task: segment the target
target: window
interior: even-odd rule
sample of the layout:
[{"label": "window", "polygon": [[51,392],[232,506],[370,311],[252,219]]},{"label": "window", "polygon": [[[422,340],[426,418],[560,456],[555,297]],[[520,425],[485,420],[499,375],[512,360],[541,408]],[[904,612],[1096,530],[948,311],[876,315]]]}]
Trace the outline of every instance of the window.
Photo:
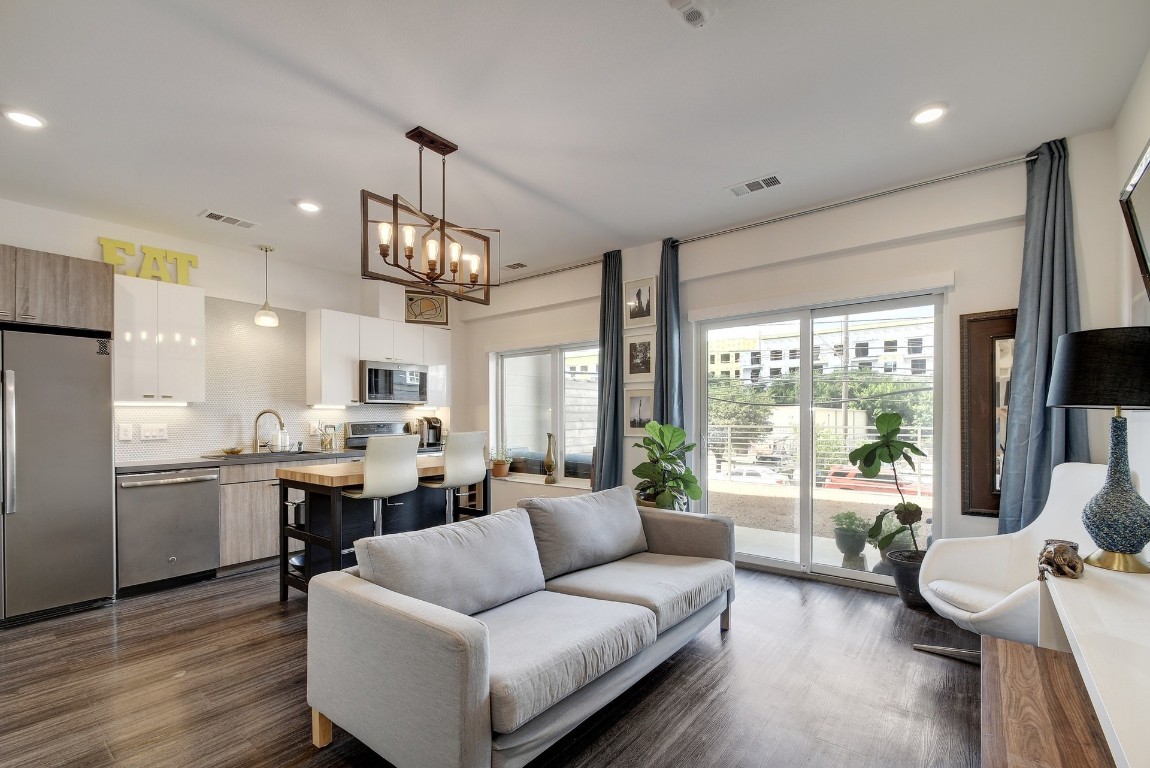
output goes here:
[{"label": "window", "polygon": [[751,353],[750,360],[751,365],[762,365],[762,355],[761,351],[755,351]]},{"label": "window", "polygon": [[782,359],[782,350],[775,349],[770,351],[770,360],[775,361]]},{"label": "window", "polygon": [[845,349],[843,344],[834,344],[834,356],[840,358],[844,356]]},{"label": "window", "polygon": [[868,361],[860,361],[858,364],[858,371],[872,371],[872,362]]},{"label": "window", "polygon": [[867,357],[869,354],[869,342],[855,342],[854,353],[856,357]]},{"label": "window", "polygon": [[821,348],[817,345],[812,348],[812,359],[816,361],[820,359],[820,352]]},{"label": "window", "polygon": [[710,365],[715,363],[715,356],[716,355],[712,354],[709,357],[709,361]]},{"label": "window", "polygon": [[897,340],[889,339],[884,341],[884,353],[892,353],[897,352]]},{"label": "window", "polygon": [[918,337],[916,338],[909,338],[907,342],[907,353],[912,355],[917,354],[923,354],[923,337]]},{"label": "window", "polygon": [[725,363],[729,363],[731,360],[731,353],[722,353],[720,356],[720,362]]},{"label": "window", "polygon": [[825,364],[820,363],[812,365],[812,368],[816,376],[822,373],[825,369]]},{"label": "window", "polygon": [[789,350],[788,358],[794,360],[800,359],[800,350],[796,348]]},{"label": "window", "polygon": [[897,364],[892,361],[888,361],[883,363],[883,371],[886,373],[895,373],[897,369]]},{"label": "window", "polygon": [[770,377],[779,377],[782,373],[782,368],[770,368]]},{"label": "window", "polygon": [[920,375],[927,373],[926,365],[927,361],[924,359],[911,359],[911,374]]},{"label": "window", "polygon": [[722,370],[719,375],[723,378],[730,378],[732,373],[728,370]]},{"label": "window", "polygon": [[506,444],[512,458],[511,472],[543,475],[548,431],[556,436],[555,446],[558,476],[585,478],[590,477],[591,455],[595,443],[598,412],[598,371],[599,351],[596,346],[579,346],[506,353],[498,355],[497,438],[493,435],[492,444]]}]

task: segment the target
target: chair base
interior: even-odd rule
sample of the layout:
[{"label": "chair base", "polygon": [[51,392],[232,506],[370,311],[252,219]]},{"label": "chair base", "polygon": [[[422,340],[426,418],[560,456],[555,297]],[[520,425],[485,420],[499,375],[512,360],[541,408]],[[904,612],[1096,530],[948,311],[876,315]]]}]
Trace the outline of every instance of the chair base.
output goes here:
[{"label": "chair base", "polygon": [[1119,572],[1137,574],[1150,574],[1150,566],[1137,554],[1118,553],[1100,549],[1087,557],[1084,562],[1088,565],[1100,568]]},{"label": "chair base", "polygon": [[945,657],[980,666],[981,664],[981,651],[961,649],[921,644],[914,644],[913,648],[918,651]]}]

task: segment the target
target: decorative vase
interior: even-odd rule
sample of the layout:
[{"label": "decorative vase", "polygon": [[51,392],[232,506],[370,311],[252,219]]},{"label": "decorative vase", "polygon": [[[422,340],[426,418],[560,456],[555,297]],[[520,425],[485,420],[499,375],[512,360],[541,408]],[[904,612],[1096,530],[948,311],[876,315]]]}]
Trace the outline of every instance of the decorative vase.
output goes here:
[{"label": "decorative vase", "polygon": [[504,478],[508,476],[510,467],[510,461],[493,460],[491,463],[491,471],[492,477],[499,478]]},{"label": "decorative vase", "polygon": [[1085,506],[1082,516],[1084,526],[1099,549],[1084,560],[1088,564],[1112,570],[1137,573],[1150,573],[1150,567],[1138,556],[1150,540],[1150,506],[1138,493],[1133,484],[1130,472],[1127,449],[1127,421],[1124,417],[1116,416],[1111,419],[1110,452],[1106,479],[1102,488]]},{"label": "decorative vase", "polygon": [[919,577],[922,563],[926,553],[920,550],[893,550],[888,552],[887,557],[899,596],[907,607],[917,610],[931,610],[929,603],[923,598],[919,589]]},{"label": "decorative vase", "polygon": [[863,551],[866,544],[866,532],[846,528],[836,527],[834,530],[834,536],[837,547],[841,553],[849,557],[858,557]]},{"label": "decorative vase", "polygon": [[554,437],[553,433],[547,432],[547,446],[544,461],[544,468],[546,472],[545,484],[556,484],[556,478],[555,473],[556,465],[554,449]]}]

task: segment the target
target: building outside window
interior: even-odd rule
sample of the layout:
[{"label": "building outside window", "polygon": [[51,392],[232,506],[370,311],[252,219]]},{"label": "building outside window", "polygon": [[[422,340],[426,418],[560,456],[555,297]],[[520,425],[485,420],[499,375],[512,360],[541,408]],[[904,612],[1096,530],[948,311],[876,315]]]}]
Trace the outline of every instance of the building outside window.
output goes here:
[{"label": "building outside window", "polygon": [[770,360],[775,361],[782,360],[782,349],[771,349],[770,352]]},{"label": "building outside window", "polygon": [[840,358],[844,356],[845,349],[843,344],[835,344],[833,348],[834,350],[834,356]]},{"label": "building outside window", "polygon": [[796,348],[789,349],[788,359],[795,360],[800,359],[800,350]]},{"label": "building outside window", "polygon": [[919,354],[923,354],[923,337],[918,337],[916,338],[909,338],[907,342],[907,353],[912,355]]},{"label": "building outside window", "polygon": [[779,377],[782,373],[782,368],[775,367],[770,369],[770,377]]},{"label": "building outside window", "polygon": [[919,358],[910,360],[911,366],[911,373],[918,375],[925,374],[927,371],[926,365],[927,363],[926,359]]},{"label": "building outside window", "polygon": [[761,351],[752,351],[750,357],[750,365],[762,365],[762,355]]},{"label": "building outside window", "polygon": [[728,370],[721,370],[720,374],[722,378],[730,378],[732,373]]},{"label": "building outside window", "polygon": [[598,375],[599,353],[597,346],[580,345],[503,353],[497,356],[498,378],[496,434],[492,439],[493,445],[505,444],[512,456],[511,472],[530,474],[546,474],[543,465],[548,431],[555,436],[557,474],[561,477],[590,478],[591,454],[595,444],[598,413]]},{"label": "building outside window", "polygon": [[897,369],[897,364],[892,361],[888,361],[883,363],[883,369],[884,373],[895,373]]},{"label": "building outside window", "polygon": [[854,349],[854,353],[856,357],[865,357],[869,355],[869,342],[856,342]]},{"label": "building outside window", "polygon": [[731,353],[721,353],[720,358],[720,362],[725,363],[729,363],[731,360]]},{"label": "building outside window", "polygon": [[858,371],[868,371],[872,370],[872,362],[868,361],[860,361],[858,364]]},{"label": "building outside window", "polygon": [[897,340],[892,339],[888,339],[884,341],[884,353],[893,353],[897,352]]}]

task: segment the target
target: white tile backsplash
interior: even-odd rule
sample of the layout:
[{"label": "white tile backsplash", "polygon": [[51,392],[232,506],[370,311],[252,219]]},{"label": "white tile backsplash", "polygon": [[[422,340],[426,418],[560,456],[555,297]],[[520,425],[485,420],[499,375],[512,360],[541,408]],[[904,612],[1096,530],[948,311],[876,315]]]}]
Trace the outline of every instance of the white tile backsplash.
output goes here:
[{"label": "white tile backsplash", "polygon": [[[305,313],[277,308],[280,324],[276,329],[256,326],[252,321],[258,305],[209,297],[206,301],[206,401],[182,407],[115,407],[116,436],[124,425],[131,426],[132,441],[114,441],[116,463],[192,458],[233,446],[250,449],[253,441],[252,424],[256,414],[267,407],[280,412],[293,441],[302,440],[305,448],[319,450],[319,436],[309,436],[309,422],[338,423],[371,420],[403,420],[415,417],[407,406],[366,405],[320,410],[305,407]],[[166,425],[167,439],[141,440],[144,426]],[[266,439],[274,435],[275,418],[267,415],[261,421],[261,435]]]}]

